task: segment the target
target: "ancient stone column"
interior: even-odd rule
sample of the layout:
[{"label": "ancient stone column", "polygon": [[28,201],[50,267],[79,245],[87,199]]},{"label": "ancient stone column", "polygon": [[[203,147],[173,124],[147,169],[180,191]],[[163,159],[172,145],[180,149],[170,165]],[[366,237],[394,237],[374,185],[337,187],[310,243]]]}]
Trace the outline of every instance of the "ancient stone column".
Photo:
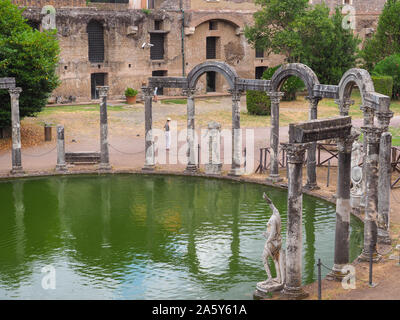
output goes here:
[{"label": "ancient stone column", "polygon": [[[366,189],[366,185],[367,181],[366,177],[367,171],[366,173],[366,168],[367,146],[367,139],[364,138],[363,141],[363,167],[362,165],[363,171],[363,184],[362,182],[363,196],[361,202],[362,207],[366,207],[366,195],[368,191]],[[369,127],[374,125],[374,110],[372,107],[368,106],[361,106],[360,108],[363,112],[363,126],[361,130],[365,138],[366,133],[363,128],[364,127]]]},{"label": "ancient stone column", "polygon": [[378,195],[378,243],[390,244],[391,242],[389,231],[390,219],[390,211],[391,177],[392,172],[391,161],[392,135],[388,132],[390,121],[393,116],[393,112],[376,112],[379,127],[380,127],[383,133],[380,140],[379,161]]},{"label": "ancient stone column", "polygon": [[366,181],[366,199],[364,225],[364,247],[359,259],[362,261],[370,261],[370,253],[372,250],[373,261],[378,261],[380,257],[377,252],[376,248],[377,240],[377,217],[378,209],[377,205],[378,197],[378,169],[379,147],[381,133],[381,129],[370,126],[362,128],[365,135],[364,139],[366,140],[367,146],[367,154],[365,163]]},{"label": "ancient stone column", "polygon": [[64,128],[62,125],[58,125],[57,128],[57,160],[56,171],[59,172],[66,172],[67,168],[65,158],[65,143],[64,132]]},{"label": "ancient stone column", "polygon": [[9,93],[11,98],[11,111],[12,133],[12,167],[11,174],[19,174],[23,173],[21,155],[21,143],[20,122],[19,101],[19,97],[22,89],[18,87],[17,88],[9,89]]},{"label": "ancient stone column", "polygon": [[338,172],[337,183],[336,218],[335,244],[334,263],[332,270],[328,277],[335,280],[342,280],[347,273],[341,272],[344,266],[349,263],[349,252],[350,230],[350,220],[351,210],[352,210],[350,201],[351,167],[351,157],[353,142],[360,136],[356,131],[352,131],[352,133],[348,138],[342,139],[338,139],[337,143],[338,149]]},{"label": "ancient stone column", "polygon": [[270,173],[267,179],[270,182],[275,183],[283,180],[279,175],[279,107],[280,101],[284,94],[285,93],[279,92],[269,92],[268,94],[270,98],[271,102],[271,118],[270,141],[270,145],[271,149],[270,156],[271,160],[270,161]]},{"label": "ancient stone column", "polygon": [[348,116],[349,112],[350,106],[354,104],[355,102],[354,100],[346,99],[342,100],[335,100],[335,103],[338,104],[340,113],[340,116]]},{"label": "ancient stone column", "polygon": [[[318,188],[317,184],[316,169],[316,154],[317,142],[311,143],[307,152],[307,182],[305,186],[308,190],[313,190]],[[317,119],[318,113],[317,115],[317,110],[318,104],[321,99],[320,97],[307,97],[310,103],[309,112],[309,120],[313,120]]]},{"label": "ancient stone column", "polygon": [[221,174],[222,164],[220,160],[221,136],[221,125],[214,121],[213,121],[208,124],[207,140],[209,157],[208,162],[205,166],[205,170],[206,174],[213,175],[217,175]]},{"label": "ancient stone column", "polygon": [[287,225],[286,250],[286,282],[282,294],[287,297],[293,299],[301,299],[309,296],[302,288],[302,215],[302,168],[304,160],[304,155],[308,144],[285,144],[284,147],[287,153],[287,162],[289,174],[288,180]]},{"label": "ancient stone column", "polygon": [[154,91],[153,88],[143,86],[142,91],[144,96],[145,108],[145,162],[144,166],[142,170],[149,171],[153,171],[155,166],[154,144],[152,130],[152,99]]},{"label": "ancient stone column", "polygon": [[100,86],[96,88],[99,94],[101,100],[100,107],[100,161],[99,170],[110,170],[111,168],[109,161],[108,135],[108,129],[107,106],[107,98],[109,87],[107,86]]},{"label": "ancient stone column", "polygon": [[188,150],[187,153],[188,161],[186,169],[187,172],[196,172],[197,170],[196,160],[195,137],[195,104],[194,95],[197,89],[184,89],[184,93],[187,97],[187,146]]},{"label": "ancient stone column", "polygon": [[228,90],[232,95],[232,162],[231,169],[229,175],[234,176],[238,176],[242,175],[241,163],[242,149],[242,139],[240,127],[240,100],[242,91],[232,90]]}]

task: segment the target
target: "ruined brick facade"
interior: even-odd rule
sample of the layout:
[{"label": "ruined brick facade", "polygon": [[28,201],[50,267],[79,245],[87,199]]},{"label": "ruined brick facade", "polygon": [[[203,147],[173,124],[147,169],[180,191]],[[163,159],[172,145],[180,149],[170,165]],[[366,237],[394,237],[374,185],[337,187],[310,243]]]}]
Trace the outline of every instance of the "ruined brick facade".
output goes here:
[{"label": "ruined brick facade", "polygon": [[[24,14],[34,26],[42,28],[42,21],[46,14],[41,12],[44,5],[53,5],[56,9],[56,24],[60,41],[61,53],[58,71],[62,84],[54,91],[52,99],[58,102],[87,101],[93,98],[93,85],[103,81],[105,85],[110,85],[109,95],[111,99],[123,98],[126,87],[140,88],[143,82],[153,75],[178,76],[187,75],[190,70],[198,64],[208,60],[223,61],[234,67],[240,77],[253,78],[264,69],[281,63],[283,58],[273,55],[265,58],[248,44],[243,33],[244,25],[252,23],[253,14],[257,9],[252,0],[128,0],[123,3],[105,3],[89,2],[87,5],[86,0],[13,0],[17,5],[27,7]],[[364,27],[357,31],[361,33],[367,28],[372,28],[385,0],[352,0],[356,9],[365,10],[356,17]],[[103,30],[104,46],[104,59],[98,62],[89,61],[89,45],[88,24],[95,20]],[[200,92],[213,91],[226,92],[229,86],[220,74],[203,76],[198,85]],[[147,45],[153,41],[163,48],[164,53],[156,52],[151,59],[151,52],[157,50]],[[332,0],[326,2],[332,7],[344,0]],[[164,93],[173,95],[180,92],[165,88]]]}]

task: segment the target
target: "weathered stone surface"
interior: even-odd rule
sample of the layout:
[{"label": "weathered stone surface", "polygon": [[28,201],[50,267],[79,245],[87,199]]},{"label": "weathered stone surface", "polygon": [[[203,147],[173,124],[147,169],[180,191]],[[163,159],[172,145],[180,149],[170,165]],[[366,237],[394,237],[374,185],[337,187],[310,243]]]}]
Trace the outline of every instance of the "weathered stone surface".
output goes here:
[{"label": "weathered stone surface", "polygon": [[[264,193],[263,197],[272,210],[272,215],[268,221],[266,230],[263,234],[266,239],[266,241],[262,255],[264,267],[267,273],[268,280],[257,283],[256,289],[261,292],[266,293],[278,291],[282,290],[284,286],[286,277],[285,258],[285,251],[282,247],[281,226],[281,219],[279,211],[274,205],[270,198]],[[273,279],[270,271],[268,258],[272,259],[274,263],[276,272],[276,277]]]},{"label": "weathered stone surface", "polygon": [[289,143],[304,143],[316,141],[341,137],[344,138],[350,134],[352,125],[351,122],[351,117],[335,117],[337,118],[314,120],[308,122],[296,124],[289,124]]},{"label": "weathered stone surface", "polygon": [[65,143],[64,128],[62,125],[58,125],[57,128],[57,160],[56,171],[59,172],[66,172],[67,170],[65,152]]},{"label": "weathered stone surface", "polygon": [[15,88],[16,84],[15,78],[0,78],[0,89],[11,89]]},{"label": "weathered stone surface", "polygon": [[151,171],[154,170],[155,163],[154,144],[153,136],[152,131],[152,106],[153,88],[149,87],[142,87],[142,91],[144,96],[145,104],[145,162],[143,170]]},{"label": "weathered stone surface", "polygon": [[100,107],[100,156],[101,156],[99,169],[103,171],[106,170],[110,170],[111,168],[109,161],[108,135],[108,128],[107,105],[107,98],[109,87],[107,86],[100,86],[96,88],[99,94],[101,100]]},{"label": "weathered stone surface", "polygon": [[388,132],[384,132],[381,137],[380,143],[379,156],[378,200],[378,243],[390,244],[391,242],[389,230],[390,224],[390,206],[391,184],[391,177],[392,173],[391,160],[392,135]]},{"label": "weathered stone surface", "polygon": [[292,63],[283,65],[276,71],[271,79],[271,83],[272,91],[280,91],[281,87],[285,80],[291,76],[295,76],[301,79],[304,83],[308,91],[308,95],[311,97],[315,95],[313,95],[314,86],[319,84],[319,81],[314,71],[307,66],[303,64],[297,63]]},{"label": "weathered stone surface", "polygon": [[12,134],[12,167],[11,174],[21,174],[23,171],[22,167],[21,150],[21,143],[20,120],[19,99],[22,89],[18,87],[14,88],[8,90],[11,98],[11,112]]},{"label": "weathered stone surface", "polygon": [[213,121],[208,124],[207,140],[208,146],[208,152],[209,156],[208,159],[208,163],[206,163],[205,168],[206,174],[213,175],[217,175],[221,174],[222,165],[220,157],[221,139],[221,125],[214,121]]}]

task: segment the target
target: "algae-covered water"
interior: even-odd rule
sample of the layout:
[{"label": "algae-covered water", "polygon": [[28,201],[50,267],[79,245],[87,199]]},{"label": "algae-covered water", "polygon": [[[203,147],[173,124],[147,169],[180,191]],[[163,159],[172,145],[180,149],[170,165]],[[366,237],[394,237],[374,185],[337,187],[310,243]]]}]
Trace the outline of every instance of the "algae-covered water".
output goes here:
[{"label": "algae-covered water", "polygon": [[[266,191],[281,212],[284,239],[285,238],[287,195],[286,191],[260,185],[191,177],[127,175],[37,178],[0,182],[0,299],[251,299],[256,283],[267,278],[261,259],[265,238],[261,235],[272,212],[261,197]],[[316,280],[316,260],[320,257],[325,265],[333,265],[335,222],[335,207],[330,203],[304,195],[303,206],[303,284]],[[361,252],[363,232],[360,221],[351,219],[351,260]]]}]

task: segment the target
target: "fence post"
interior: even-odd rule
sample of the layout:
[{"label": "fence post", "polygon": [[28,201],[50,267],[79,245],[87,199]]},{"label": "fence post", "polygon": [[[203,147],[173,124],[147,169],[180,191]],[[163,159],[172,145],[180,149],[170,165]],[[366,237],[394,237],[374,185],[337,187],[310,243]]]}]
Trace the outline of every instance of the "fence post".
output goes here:
[{"label": "fence post", "polygon": [[327,180],[327,185],[325,186],[329,187],[330,179],[330,159],[328,162]]}]

